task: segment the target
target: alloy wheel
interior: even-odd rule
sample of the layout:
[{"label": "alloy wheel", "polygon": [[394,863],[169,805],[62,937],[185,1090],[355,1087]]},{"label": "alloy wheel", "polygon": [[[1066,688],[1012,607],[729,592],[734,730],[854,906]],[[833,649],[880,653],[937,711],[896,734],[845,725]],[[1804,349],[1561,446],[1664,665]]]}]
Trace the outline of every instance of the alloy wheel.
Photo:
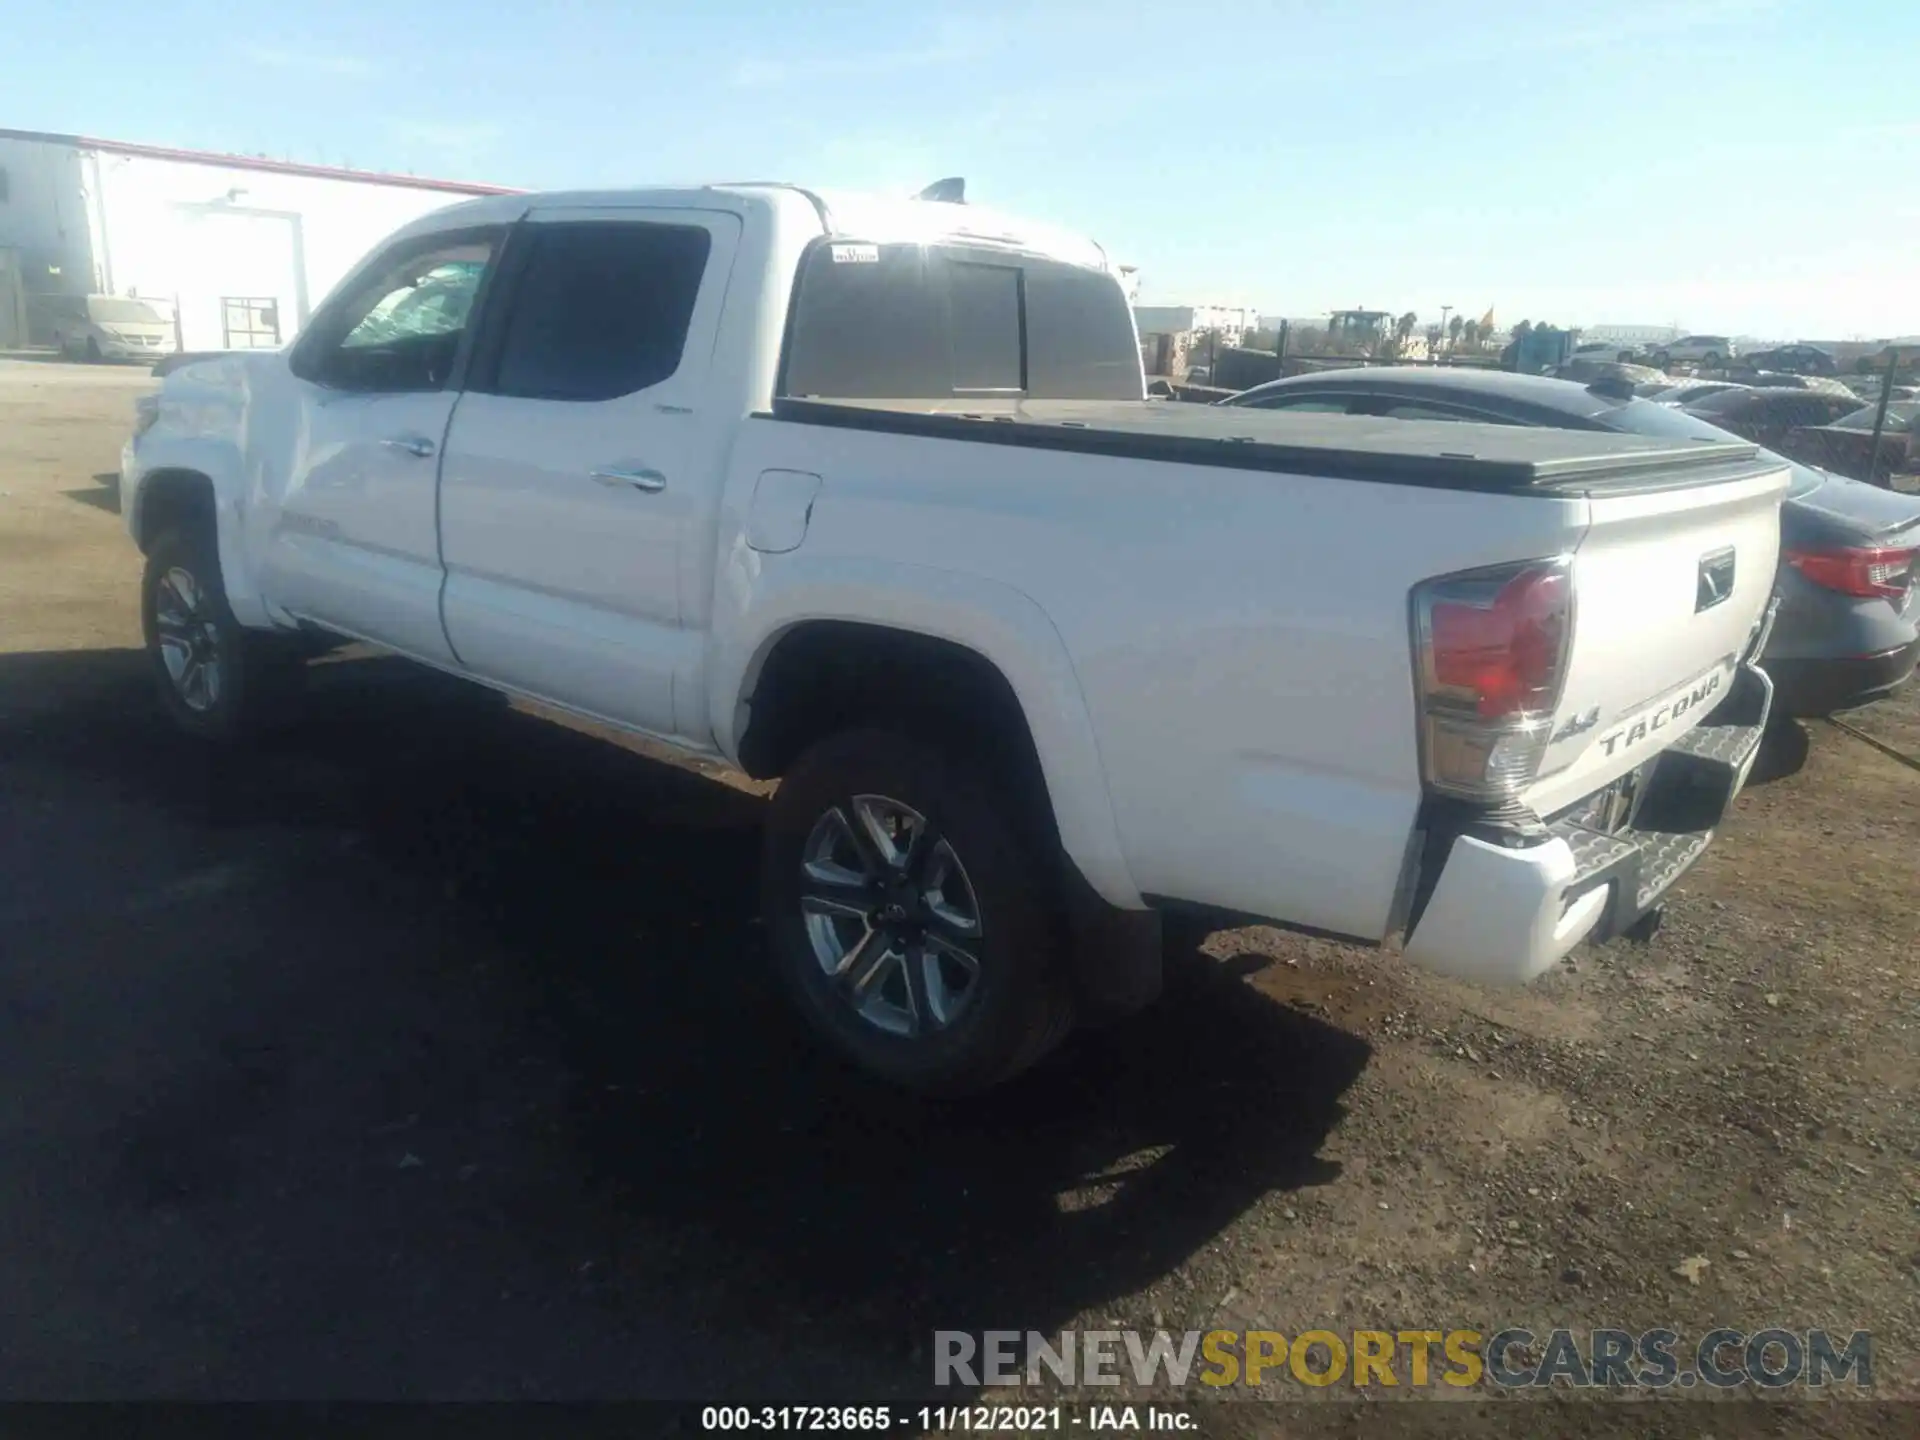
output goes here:
[{"label": "alloy wheel", "polygon": [[190,710],[205,713],[219,702],[224,681],[223,646],[206,591],[189,571],[177,566],[164,571],[157,583],[154,614],[161,658],[178,697]]},{"label": "alloy wheel", "polygon": [[800,908],[813,956],[843,1002],[865,1022],[886,1033],[912,1038],[947,1029],[966,1013],[980,984],[980,949],[984,936],[979,900],[957,853],[921,813],[900,801],[881,795],[858,793],[831,805],[816,821],[802,850]]}]

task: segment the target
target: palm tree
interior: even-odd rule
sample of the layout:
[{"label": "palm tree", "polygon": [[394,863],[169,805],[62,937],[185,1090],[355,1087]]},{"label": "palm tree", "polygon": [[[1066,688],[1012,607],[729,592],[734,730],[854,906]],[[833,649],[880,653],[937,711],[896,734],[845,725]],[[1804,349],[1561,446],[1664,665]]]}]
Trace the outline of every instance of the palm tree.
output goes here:
[{"label": "palm tree", "polygon": [[1478,320],[1469,318],[1458,328],[1457,339],[1469,352],[1477,352],[1483,339],[1481,326]]},{"label": "palm tree", "polygon": [[[1458,314],[1454,314],[1450,319],[1447,326],[1449,341],[1451,346],[1458,349],[1464,332],[1471,334],[1477,332],[1477,324],[1467,320]],[[1468,341],[1469,347],[1473,343],[1470,337]]]}]

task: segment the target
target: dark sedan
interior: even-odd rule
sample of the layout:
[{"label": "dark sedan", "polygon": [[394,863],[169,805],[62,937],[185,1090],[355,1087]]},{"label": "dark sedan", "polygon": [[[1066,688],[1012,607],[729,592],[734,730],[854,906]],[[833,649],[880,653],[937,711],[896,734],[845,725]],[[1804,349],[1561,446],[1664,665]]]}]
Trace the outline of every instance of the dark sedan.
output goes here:
[{"label": "dark sedan", "polygon": [[[1781,512],[1782,562],[1776,584],[1782,602],[1763,662],[1776,683],[1776,707],[1784,714],[1819,715],[1868,703],[1899,688],[1920,661],[1920,584],[1916,584],[1916,547],[1920,547],[1920,500],[1848,480],[1789,461],[1793,479]],[[1631,396],[1624,386],[1590,385],[1502,372],[1396,367],[1371,367],[1283,378],[1232,397],[1222,404],[1417,419],[1440,419],[1635,433],[1669,439],[1725,440],[1727,432],[1698,415]],[[1819,405],[1831,397],[1799,390],[1779,392],[1722,391],[1731,397],[1772,392]]]},{"label": "dark sedan", "polygon": [[1834,376],[1838,374],[1838,368],[1831,354],[1815,346],[1803,344],[1793,344],[1745,354],[1740,358],[1757,370],[1784,372],[1812,376]]},{"label": "dark sedan", "polygon": [[1700,417],[1714,426],[1772,449],[1778,449],[1790,431],[1807,427],[1826,425],[1860,408],[1858,400],[1853,394],[1794,388],[1751,388],[1741,391],[1722,391],[1697,400],[1685,406],[1687,413]]},{"label": "dark sedan", "polygon": [[[1876,403],[1865,406],[1828,424],[1805,427],[1788,433],[1781,448],[1790,458],[1846,476],[1884,486],[1890,485],[1892,475],[1904,468],[1912,437],[1920,423],[1920,403],[1890,403],[1883,418]],[[1876,422],[1880,427],[1877,450],[1875,440]]]}]

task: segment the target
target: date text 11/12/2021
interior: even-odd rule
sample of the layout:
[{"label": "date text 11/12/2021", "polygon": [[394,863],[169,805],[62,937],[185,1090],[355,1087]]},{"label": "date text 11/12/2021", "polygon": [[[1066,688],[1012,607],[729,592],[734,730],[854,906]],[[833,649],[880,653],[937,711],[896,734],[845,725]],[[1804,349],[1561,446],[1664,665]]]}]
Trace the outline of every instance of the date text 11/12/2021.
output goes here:
[{"label": "date text 11/12/2021", "polygon": [[899,1427],[919,1433],[995,1433],[1050,1432],[1078,1430],[1183,1432],[1198,1429],[1196,1418],[1186,1410],[1168,1406],[1120,1404],[1080,1406],[945,1405],[941,1406],[707,1406],[700,1412],[703,1432],[885,1432]]}]

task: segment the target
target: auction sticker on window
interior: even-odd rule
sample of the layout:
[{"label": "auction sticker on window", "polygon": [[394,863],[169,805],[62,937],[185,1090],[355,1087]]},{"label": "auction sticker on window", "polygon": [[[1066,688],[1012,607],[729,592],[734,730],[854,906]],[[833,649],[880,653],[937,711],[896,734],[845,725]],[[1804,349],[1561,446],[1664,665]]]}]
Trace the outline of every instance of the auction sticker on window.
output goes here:
[{"label": "auction sticker on window", "polygon": [[833,263],[879,263],[879,248],[877,244],[861,243],[836,243],[831,246],[831,256]]}]

